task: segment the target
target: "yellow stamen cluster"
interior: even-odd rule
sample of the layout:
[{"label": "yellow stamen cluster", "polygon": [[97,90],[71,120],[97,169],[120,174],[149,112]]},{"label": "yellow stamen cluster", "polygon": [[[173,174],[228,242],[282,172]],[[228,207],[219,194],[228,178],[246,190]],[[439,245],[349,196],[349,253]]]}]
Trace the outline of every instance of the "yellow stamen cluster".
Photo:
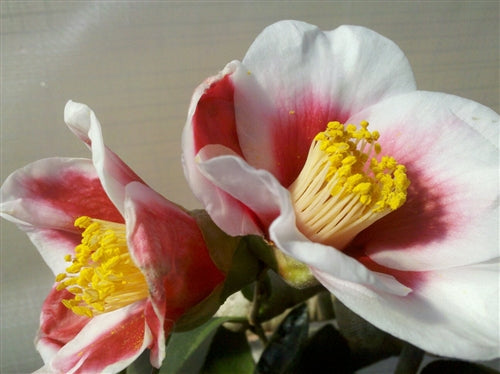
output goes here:
[{"label": "yellow stamen cluster", "polygon": [[326,130],[317,134],[311,145],[306,162],[300,174],[289,189],[293,199],[298,227],[311,240],[331,245],[341,249],[359,232],[392,211],[397,209],[405,203],[409,181],[406,175],[406,168],[390,156],[378,157],[382,149],[377,142],[379,135],[378,131],[369,132],[367,121],[362,121],[359,127],[352,124],[345,125],[336,121],[328,123]]},{"label": "yellow stamen cluster", "polygon": [[66,269],[66,273],[62,273],[56,276],[57,290],[66,289],[75,296],[70,299],[65,299],[61,302],[76,314],[91,317],[95,314],[108,312],[125,306],[134,302],[148,297],[148,288],[144,276],[131,259],[127,245],[124,225],[112,222],[94,219],[83,215],[75,220],[75,226],[83,229],[81,245],[76,246],[74,256],[66,255],[65,260],[72,263]]}]

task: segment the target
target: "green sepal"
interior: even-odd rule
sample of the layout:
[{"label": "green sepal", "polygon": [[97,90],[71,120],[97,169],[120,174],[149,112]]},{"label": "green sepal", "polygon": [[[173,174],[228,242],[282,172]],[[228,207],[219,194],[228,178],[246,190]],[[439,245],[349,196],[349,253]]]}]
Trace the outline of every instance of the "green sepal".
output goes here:
[{"label": "green sepal", "polygon": [[[268,270],[265,277],[261,277],[260,281],[261,283],[259,289],[261,293],[259,309],[257,315],[257,321],[263,322],[271,319],[281,314],[287,309],[294,307],[312,297],[320,292],[324,291],[324,287],[320,283],[307,288],[298,289],[290,285],[272,270]],[[250,300],[254,300],[254,289],[256,288],[251,285],[242,290],[243,295]]]},{"label": "green sepal", "polygon": [[303,289],[318,284],[318,282],[312,274],[308,266],[285,254],[271,242],[259,236],[251,235],[245,237],[255,255],[270,268],[280,275],[288,284],[296,288]]},{"label": "green sepal", "polygon": [[194,210],[189,212],[191,216],[195,219],[197,224],[201,231],[211,258],[215,265],[226,274],[230,269],[232,265],[234,253],[239,244],[241,237],[234,237],[230,236],[220,229],[213,221],[205,210]]}]

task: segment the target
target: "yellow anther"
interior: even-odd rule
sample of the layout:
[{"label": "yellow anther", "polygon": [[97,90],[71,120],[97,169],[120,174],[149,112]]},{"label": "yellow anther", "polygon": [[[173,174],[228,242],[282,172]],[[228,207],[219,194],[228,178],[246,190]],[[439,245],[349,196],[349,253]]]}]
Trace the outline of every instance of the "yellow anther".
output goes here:
[{"label": "yellow anther", "polygon": [[65,261],[72,263],[66,268],[66,272],[56,275],[57,290],[65,289],[75,296],[71,299],[66,299],[61,302],[76,314],[91,317],[96,314],[108,312],[125,306],[136,301],[146,298],[149,294],[147,284],[143,274],[135,265],[130,257],[125,236],[125,226],[121,224],[94,219],[83,215],[75,220],[75,227],[83,229],[81,244],[75,247],[75,256],[65,255]]},{"label": "yellow anther", "polygon": [[353,124],[344,125],[337,121],[328,122],[325,130],[314,137],[305,165],[295,182],[289,188],[294,202],[297,224],[300,230],[313,240],[332,245],[341,249],[359,232],[377,220],[404,204],[409,183],[404,166],[399,164],[393,157],[388,156],[378,157],[382,150],[378,142],[380,135],[378,131],[369,132],[369,122],[363,120],[358,127]]}]

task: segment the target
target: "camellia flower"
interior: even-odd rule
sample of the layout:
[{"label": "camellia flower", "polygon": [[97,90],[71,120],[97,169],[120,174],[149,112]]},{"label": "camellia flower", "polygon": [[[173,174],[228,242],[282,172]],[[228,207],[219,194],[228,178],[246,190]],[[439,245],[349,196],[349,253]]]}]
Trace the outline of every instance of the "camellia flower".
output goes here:
[{"label": "camellia flower", "polygon": [[253,43],[242,61],[232,61],[217,75],[208,79],[197,88],[193,96],[183,137],[183,157],[185,173],[191,187],[217,225],[231,235],[259,234],[274,248],[308,266],[313,275],[349,308],[376,326],[429,352],[468,359],[490,359],[499,356],[498,179],[498,114],[475,102],[448,94],[417,91],[410,65],[402,52],[391,40],[363,27],[345,26],[326,32],[303,22],[281,21],[266,28]]},{"label": "camellia flower", "polygon": [[1,216],[17,224],[26,232],[56,276],[56,282],[43,306],[40,321],[40,330],[35,343],[46,365],[39,372],[75,373],[118,372],[134,361],[144,349],[151,348],[151,365],[159,367],[165,355],[166,336],[176,322],[184,313],[207,297],[224,279],[224,275],[211,260],[201,232],[194,219],[186,211],[162,197],[150,188],[115,154],[104,146],[99,122],[92,111],[84,105],[68,101],[65,110],[65,122],[92,150],[92,159],[54,158],[40,160],[14,172],[4,183],[1,190]]}]

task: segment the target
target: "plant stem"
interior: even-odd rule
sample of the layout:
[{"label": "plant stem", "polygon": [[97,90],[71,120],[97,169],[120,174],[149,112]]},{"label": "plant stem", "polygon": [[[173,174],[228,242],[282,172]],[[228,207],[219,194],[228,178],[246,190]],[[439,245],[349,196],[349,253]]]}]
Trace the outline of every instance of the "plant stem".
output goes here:
[{"label": "plant stem", "polygon": [[267,275],[267,269],[263,269],[259,274],[255,283],[254,293],[253,297],[252,306],[249,316],[249,323],[253,332],[256,334],[264,345],[267,345],[268,340],[260,322],[259,317],[260,306],[264,295],[265,285],[264,281]]},{"label": "plant stem", "polygon": [[405,343],[401,352],[397,366],[395,370],[394,374],[412,374],[417,373],[421,363],[424,355],[424,351],[408,343]]}]

